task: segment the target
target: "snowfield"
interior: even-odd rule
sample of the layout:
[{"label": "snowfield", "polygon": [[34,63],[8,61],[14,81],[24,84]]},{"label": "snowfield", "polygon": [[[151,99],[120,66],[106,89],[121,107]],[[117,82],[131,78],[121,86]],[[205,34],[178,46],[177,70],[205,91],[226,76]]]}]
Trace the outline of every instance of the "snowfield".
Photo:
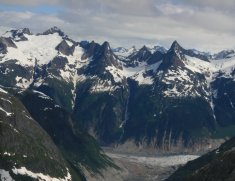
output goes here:
[{"label": "snowfield", "polygon": [[62,40],[62,37],[57,34],[59,33],[53,33],[55,34],[45,35],[29,35],[25,34],[25,37],[29,40],[25,41],[14,41],[14,42],[17,47],[18,48],[8,47],[8,52],[4,58],[3,57],[3,61],[6,61],[12,59],[18,60],[17,64],[29,66],[34,66],[36,61],[39,65],[47,64],[56,56],[58,52],[55,48]]}]

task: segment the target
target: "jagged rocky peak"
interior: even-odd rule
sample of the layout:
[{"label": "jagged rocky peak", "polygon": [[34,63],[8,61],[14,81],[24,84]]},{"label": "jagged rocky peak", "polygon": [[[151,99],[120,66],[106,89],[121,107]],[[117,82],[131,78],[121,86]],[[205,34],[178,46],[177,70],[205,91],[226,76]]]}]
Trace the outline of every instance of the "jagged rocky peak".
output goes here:
[{"label": "jagged rocky peak", "polygon": [[31,31],[27,28],[23,28],[19,29],[13,29],[11,30],[6,32],[3,36],[3,37],[7,37],[11,38],[15,41],[26,41],[28,40],[26,36],[24,35],[32,35]]},{"label": "jagged rocky peak", "polygon": [[201,52],[194,49],[185,49],[175,40],[172,44],[170,50],[168,51],[171,51],[175,52],[180,59],[185,60],[185,55],[192,57],[194,57],[205,61],[209,61],[209,60],[211,57],[209,53]]},{"label": "jagged rocky peak", "polygon": [[110,46],[109,42],[105,41],[101,46],[103,50],[107,53],[107,52],[112,51]]},{"label": "jagged rocky peak", "polygon": [[80,41],[80,46],[85,49],[85,52],[82,56],[82,58],[83,60],[88,58],[89,57],[96,56],[96,54],[98,54],[100,47],[100,45],[94,41],[89,42],[85,41],[87,42],[83,42],[81,43]]},{"label": "jagged rocky peak", "polygon": [[172,51],[178,51],[176,52],[182,51],[183,48],[179,45],[179,43],[175,40],[172,44],[169,50]]},{"label": "jagged rocky peak", "polygon": [[[163,49],[160,48],[160,50],[156,50],[150,58],[150,59],[147,60],[148,65],[149,64],[153,64],[158,62],[162,60],[163,60],[164,57],[167,51],[164,47],[162,47]],[[166,50],[163,50],[164,49]]]},{"label": "jagged rocky peak", "polygon": [[83,40],[79,42],[79,44],[82,48],[86,48],[89,44],[89,41],[85,40]]},{"label": "jagged rocky peak", "polygon": [[31,35],[32,35],[31,30],[30,32],[29,28],[20,28],[22,29],[10,30],[10,32],[11,32],[13,37],[18,36],[20,36],[24,34]]},{"label": "jagged rocky peak", "polygon": [[89,67],[85,72],[85,74],[98,74],[100,75],[106,72],[106,67],[110,66],[118,68],[121,68],[120,64],[119,66],[118,58],[113,52],[108,42],[107,41],[105,42],[101,45],[93,41],[87,45],[86,46],[84,55],[82,57],[83,59],[86,58],[90,57],[92,60],[89,65]]},{"label": "jagged rocky peak", "polygon": [[113,51],[110,46],[109,42],[105,41],[100,47],[99,54],[103,55],[104,56],[109,56],[114,55]]},{"label": "jagged rocky peak", "polygon": [[109,42],[105,41],[101,46],[100,53],[101,57],[100,57],[104,62],[107,66],[113,66],[118,67],[117,57],[116,57],[111,48]]},{"label": "jagged rocky peak", "polygon": [[73,55],[73,54],[75,47],[73,43],[67,40],[63,39],[61,43],[56,47],[56,51],[57,50],[63,54],[69,56],[69,55]]},{"label": "jagged rocky peak", "polygon": [[148,47],[147,47],[144,45],[143,47],[138,50],[140,51],[135,52],[129,56],[129,57],[131,61],[144,62],[148,60],[151,56],[152,54]]},{"label": "jagged rocky peak", "polygon": [[55,27],[52,27],[49,29],[43,32],[42,35],[45,35],[57,33],[61,36],[66,36],[64,32],[59,28],[57,26],[53,26]]},{"label": "jagged rocky peak", "polygon": [[138,55],[142,56],[143,59],[145,59],[149,57],[149,55],[150,57],[152,53],[150,53],[152,52],[148,49],[149,48],[144,45],[138,52]]},{"label": "jagged rocky peak", "polygon": [[178,66],[182,67],[184,66],[184,62],[182,62],[186,59],[183,53],[183,49],[184,50],[179,44],[177,41],[174,41],[172,44],[170,49],[168,50],[163,59],[163,61],[159,68],[161,70],[165,70],[171,67],[178,67]]},{"label": "jagged rocky peak", "polygon": [[138,52],[143,54],[147,53],[151,53],[150,49],[145,45],[144,46],[140,48]]},{"label": "jagged rocky peak", "polygon": [[138,51],[144,51],[142,52],[149,51],[148,47],[145,45]]}]

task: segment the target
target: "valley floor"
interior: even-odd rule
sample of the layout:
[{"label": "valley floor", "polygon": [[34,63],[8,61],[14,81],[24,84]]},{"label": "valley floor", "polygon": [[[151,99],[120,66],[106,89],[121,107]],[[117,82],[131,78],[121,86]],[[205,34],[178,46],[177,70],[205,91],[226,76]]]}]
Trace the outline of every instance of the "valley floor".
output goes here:
[{"label": "valley floor", "polygon": [[97,180],[102,181],[106,181],[110,180],[115,181],[161,181],[165,179],[171,175],[180,165],[183,165],[189,161],[199,157],[196,155],[176,155],[156,156],[136,155],[111,152],[110,151],[105,153],[114,160],[115,164],[119,166],[121,170],[108,169],[102,172],[104,178],[97,176],[92,178],[88,178],[89,181]]}]

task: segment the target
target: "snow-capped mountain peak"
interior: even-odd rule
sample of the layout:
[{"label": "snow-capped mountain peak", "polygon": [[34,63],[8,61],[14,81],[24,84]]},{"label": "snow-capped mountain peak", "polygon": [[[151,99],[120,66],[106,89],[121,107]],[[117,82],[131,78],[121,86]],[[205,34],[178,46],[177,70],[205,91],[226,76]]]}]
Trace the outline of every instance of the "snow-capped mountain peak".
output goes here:
[{"label": "snow-capped mountain peak", "polygon": [[57,33],[61,36],[63,37],[67,37],[67,36],[61,29],[56,26],[55,26],[53,27],[52,27],[49,29],[43,32],[42,35],[47,35]]},{"label": "snow-capped mountain peak", "polygon": [[9,31],[8,31],[4,34],[1,36],[5,37],[9,38],[7,37],[14,39],[16,41],[26,41],[27,39],[28,38],[24,35],[32,35],[31,31],[27,28],[23,28],[19,29],[13,29]]}]

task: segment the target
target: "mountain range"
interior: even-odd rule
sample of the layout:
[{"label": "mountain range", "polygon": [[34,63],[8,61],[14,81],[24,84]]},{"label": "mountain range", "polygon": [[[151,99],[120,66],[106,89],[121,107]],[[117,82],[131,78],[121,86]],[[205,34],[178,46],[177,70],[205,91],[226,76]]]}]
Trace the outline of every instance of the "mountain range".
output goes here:
[{"label": "mountain range", "polygon": [[[63,175],[57,173],[56,168],[45,173],[60,178],[66,178],[66,169],[72,170],[71,175],[82,180],[82,167],[99,173],[99,168],[104,168],[108,166],[116,167],[102,152],[98,145],[120,147],[135,144],[133,150],[147,148],[172,152],[204,152],[215,147],[224,140],[235,135],[235,52],[231,50],[224,50],[215,54],[184,48],[175,40],[169,49],[159,46],[150,47],[144,46],[139,49],[133,47],[129,49],[121,47],[112,49],[108,42],[100,43],[84,41],[78,42],[73,40],[57,27],[53,27],[42,33],[34,34],[27,28],[8,31],[0,37],[0,76],[1,94],[0,111],[1,117],[1,130],[9,129],[13,134],[4,131],[4,150],[0,151],[3,159],[12,152],[16,154],[21,148],[15,147],[13,151],[8,139],[23,141],[14,129],[25,134],[29,142],[35,142],[35,148],[48,155],[52,154],[57,159],[51,159],[52,162],[61,162],[57,169],[63,169]],[[16,126],[11,127],[8,120],[12,119],[15,125],[22,124],[21,116],[13,116],[26,111],[24,120],[29,122],[27,129]],[[45,171],[27,165],[27,163],[20,159],[19,165],[25,165],[38,173]],[[3,169],[15,168],[13,162],[7,162],[8,167]],[[30,173],[15,169],[9,173]],[[37,148],[46,144],[51,145],[47,148]],[[13,112],[19,106],[19,113]],[[30,130],[37,130],[34,136]],[[10,107],[12,99],[16,103]],[[32,141],[41,137],[39,142]],[[34,149],[25,147],[27,154],[27,149]]]}]

